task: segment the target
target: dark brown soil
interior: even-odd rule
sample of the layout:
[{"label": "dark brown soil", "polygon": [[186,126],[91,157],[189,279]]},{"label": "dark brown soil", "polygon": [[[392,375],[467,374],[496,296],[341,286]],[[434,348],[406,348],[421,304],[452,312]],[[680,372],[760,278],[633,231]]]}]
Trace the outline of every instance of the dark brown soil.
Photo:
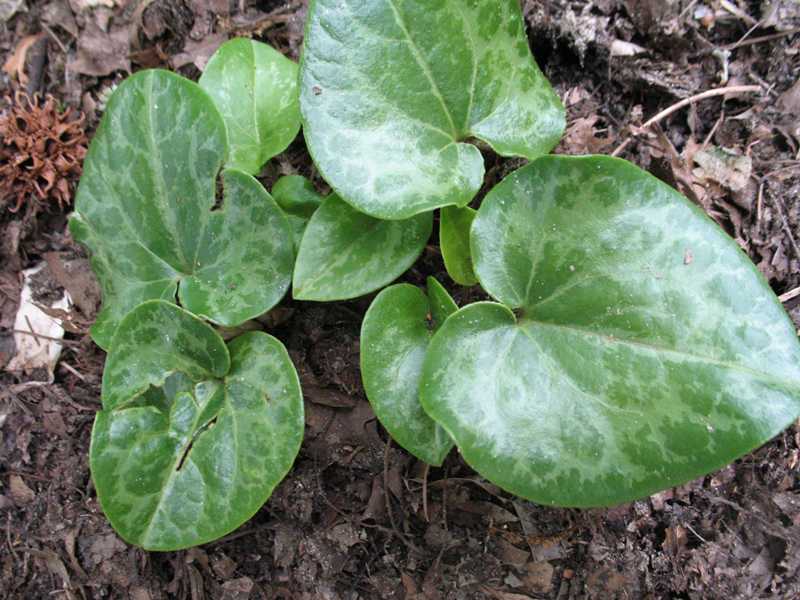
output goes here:
[{"label": "dark brown soil", "polygon": [[[88,470],[87,452],[104,357],[85,332],[96,308],[96,292],[86,277],[59,275],[59,265],[85,275],[85,255],[69,238],[59,203],[32,199],[13,214],[0,197],[0,368],[13,355],[12,329],[19,296],[21,271],[48,258],[54,287],[69,286],[78,306],[71,312],[72,329],[52,384],[36,384],[30,375],[0,371],[0,598],[265,599],[474,599],[523,600],[531,598],[800,598],[800,426],[796,425],[759,450],[719,472],[648,499],[610,509],[572,510],[547,508],[521,501],[484,482],[453,453],[442,468],[429,470],[388,441],[365,400],[358,371],[360,321],[371,299],[327,305],[286,301],[270,315],[270,331],[284,340],[301,375],[306,396],[307,436],[292,472],[256,516],[227,538],[185,552],[148,553],[119,541],[98,507]],[[528,0],[523,3],[533,52],[569,108],[569,129],[558,153],[612,152],[631,137],[620,153],[685,192],[738,240],[800,324],[800,204],[800,5],[793,1]],[[88,134],[96,124],[108,88],[129,70],[161,65],[193,77],[218,43],[232,35],[252,35],[297,59],[307,2],[200,0],[163,1],[5,0],[0,2],[0,60],[19,58],[21,45],[30,42],[24,62],[12,63],[0,77],[0,90],[9,95],[16,89],[53,94],[62,104],[85,111]],[[673,113],[645,131],[640,128],[647,119],[684,98],[722,86],[759,85],[762,92],[707,99]],[[318,180],[300,138],[262,174],[268,187],[279,174],[299,172]],[[458,288],[449,281],[433,245],[403,279],[421,284],[430,273],[447,282],[461,305],[480,292]],[[745,158],[716,171],[697,156],[715,145]],[[487,154],[487,189],[520,163]],[[730,182],[748,165],[753,170],[734,191]],[[5,20],[4,11],[18,4],[29,7]]]}]

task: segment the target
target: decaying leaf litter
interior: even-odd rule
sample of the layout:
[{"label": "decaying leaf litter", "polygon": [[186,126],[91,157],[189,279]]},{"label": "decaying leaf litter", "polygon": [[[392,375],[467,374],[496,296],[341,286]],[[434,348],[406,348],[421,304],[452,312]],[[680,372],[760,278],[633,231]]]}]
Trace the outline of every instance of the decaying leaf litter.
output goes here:
[{"label": "decaying leaf litter", "polygon": [[[283,340],[298,367],[306,395],[306,440],[294,469],[254,520],[224,540],[185,552],[150,555],[119,542],[97,506],[85,459],[91,425],[98,404],[103,355],[85,335],[98,301],[82,252],[65,233],[65,212],[54,195],[0,215],[0,365],[10,361],[22,270],[45,260],[51,278],[41,283],[41,297],[68,289],[75,305],[53,385],[35,385],[36,373],[3,372],[0,408],[2,587],[9,597],[44,597],[55,591],[74,598],[125,595],[135,598],[415,598],[748,597],[795,597],[798,593],[800,525],[797,476],[800,442],[797,426],[752,455],[713,475],[642,501],[608,510],[576,511],[544,508],[518,501],[480,480],[455,456],[431,471],[387,442],[364,398],[358,371],[358,327],[371,298],[326,307],[286,301],[268,315],[268,331]],[[797,199],[800,188],[800,83],[800,10],[795,2],[677,2],[598,0],[523,2],[532,50],[568,108],[568,133],[558,151],[573,154],[618,151],[695,200],[734,237],[764,273],[798,324],[800,313],[800,211]],[[218,44],[235,35],[255,36],[297,60],[306,8],[305,2],[137,2],[71,0],[62,2],[2,2],[3,96],[22,90],[52,95],[60,105],[84,113],[85,132],[92,133],[111,88],[131,69],[162,65],[194,78]],[[299,138],[261,174],[268,187],[283,173],[308,175],[327,194]],[[446,280],[441,257],[429,249],[402,280],[422,287],[428,274],[440,277],[461,305],[475,294]],[[486,153],[485,192],[522,162]],[[723,87],[758,89],[727,96],[716,94],[649,121],[684,100]]]}]

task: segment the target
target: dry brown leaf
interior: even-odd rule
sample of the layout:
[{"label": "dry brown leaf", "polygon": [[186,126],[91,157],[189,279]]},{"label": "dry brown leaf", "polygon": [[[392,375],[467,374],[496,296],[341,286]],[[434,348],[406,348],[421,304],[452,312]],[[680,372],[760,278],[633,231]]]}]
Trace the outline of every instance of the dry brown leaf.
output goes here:
[{"label": "dry brown leaf", "polygon": [[746,187],[752,172],[752,162],[750,158],[727,149],[718,147],[712,147],[707,150],[700,150],[694,153],[693,162],[700,168],[694,169],[693,174],[701,180],[710,180],[718,183],[734,191],[740,191]]},{"label": "dry brown leaf", "polygon": [[14,51],[4,64],[3,71],[11,77],[15,77],[23,87],[27,84],[28,78],[24,71],[27,54],[32,45],[45,36],[45,33],[41,32],[37,34],[26,36],[21,39]]},{"label": "dry brown leaf", "polygon": [[0,22],[5,22],[7,21],[18,12],[25,9],[25,0],[0,0]]},{"label": "dry brown leaf", "polygon": [[78,40],[76,56],[67,63],[67,68],[70,72],[99,77],[105,76],[117,71],[131,72],[129,52],[129,34],[128,29],[123,27],[113,28],[108,32],[103,31],[97,24],[90,22],[83,31]]},{"label": "dry brown leaf", "polygon": [[562,143],[563,153],[579,155],[600,153],[612,143],[608,138],[602,138],[598,136],[598,129],[595,127],[599,119],[599,115],[592,115],[588,117],[575,119],[568,127],[566,131]]},{"label": "dry brown leaf", "polygon": [[9,492],[12,499],[18,506],[29,504],[35,500],[36,496],[33,490],[30,489],[19,475],[13,474],[9,476]]},{"label": "dry brown leaf", "polygon": [[531,597],[526,595],[508,592],[485,586],[481,590],[495,600],[533,600]]},{"label": "dry brown leaf", "polygon": [[350,396],[331,388],[324,388],[314,385],[304,385],[303,388],[304,397],[313,403],[334,408],[351,408],[355,406],[357,401],[356,397]]},{"label": "dry brown leaf", "polygon": [[526,566],[526,572],[522,580],[528,591],[543,594],[548,594],[552,591],[554,568],[549,562],[529,562]]},{"label": "dry brown leaf", "polygon": [[173,56],[170,60],[171,67],[176,70],[186,65],[192,63],[200,70],[204,70],[211,56],[222,43],[226,41],[228,35],[220,33],[208,35],[200,41],[195,41],[187,38],[182,52]]}]

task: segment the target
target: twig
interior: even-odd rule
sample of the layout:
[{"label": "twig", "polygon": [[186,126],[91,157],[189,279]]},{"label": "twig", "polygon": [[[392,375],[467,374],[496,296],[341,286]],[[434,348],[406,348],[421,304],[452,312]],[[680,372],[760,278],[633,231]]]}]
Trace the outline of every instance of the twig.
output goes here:
[{"label": "twig", "polygon": [[31,322],[28,316],[26,314],[25,316],[25,320],[29,328],[30,332],[30,333],[34,338],[37,347],[41,347],[41,344],[39,342],[39,338],[37,333],[35,332]]},{"label": "twig", "polygon": [[409,549],[419,554],[424,554],[416,545],[411,542],[401,533],[396,524],[391,505],[388,471],[389,459],[389,453],[391,446],[391,437],[387,437],[384,454],[384,470],[383,474],[384,492],[385,507],[394,533]]},{"label": "twig", "polygon": [[795,169],[800,168],[800,161],[792,161],[795,163],[777,169],[770,172],[764,175],[763,178],[767,178],[786,171]]},{"label": "twig", "polygon": [[62,361],[58,364],[82,381],[86,381],[83,375],[82,375],[73,367],[67,363]]},{"label": "twig", "polygon": [[65,55],[68,53],[68,50],[60,39],[48,25],[42,21],[40,23],[42,27],[49,36],[54,40],[61,50]]},{"label": "twig", "polygon": [[796,258],[800,261],[800,248],[798,245],[787,219],[785,215],[785,208],[780,198],[776,196],[773,197],[775,206],[782,222],[783,228],[789,240],[791,246]]},{"label": "twig", "polygon": [[760,231],[760,225],[762,220],[763,210],[763,195],[765,183],[763,178],[759,185],[757,200],[756,221],[756,227],[757,231]]},{"label": "twig", "polygon": [[679,21],[682,21],[683,19],[689,12],[697,3],[700,0],[692,0],[683,10],[680,14],[678,18]]},{"label": "twig", "polygon": [[754,85],[741,85],[713,89],[705,91],[684,99],[663,110],[647,121],[632,136],[628,138],[622,143],[612,152],[611,156],[618,156],[639,133],[688,105],[695,103],[708,98],[736,94],[760,92],[762,87]]},{"label": "twig", "polygon": [[754,26],[758,24],[758,21],[746,13],[737,6],[728,0],[720,0],[720,6],[725,10],[744,21],[750,26]]},{"label": "twig", "polygon": [[708,146],[719,127],[724,121],[725,117],[725,111],[724,108],[721,112],[720,116],[717,120],[709,133],[704,140],[703,144],[701,146],[700,150],[704,151]]},{"label": "twig", "polygon": [[735,43],[720,47],[726,50],[732,50],[740,47],[768,42],[785,37],[800,33],[800,27],[792,29],[751,39],[743,39]]},{"label": "twig", "polygon": [[800,287],[797,287],[783,294],[778,297],[781,303],[786,303],[795,298],[800,296]]},{"label": "twig", "polygon": [[11,538],[11,516],[10,511],[7,516],[6,531],[6,541],[9,549],[11,553],[15,560],[18,560],[18,556],[13,545]]},{"label": "twig", "polygon": [[422,496],[423,512],[426,522],[430,522],[428,511],[427,485],[430,465],[425,462],[423,474],[422,491]]},{"label": "twig", "polygon": [[31,337],[57,342],[60,344],[78,346],[80,345],[80,342],[73,340],[67,340],[29,331],[14,329],[13,328],[12,333],[33,336]]},{"label": "twig", "polygon": [[688,523],[685,523],[686,527],[699,539],[704,543],[708,543],[708,541],[704,538],[687,522]]}]

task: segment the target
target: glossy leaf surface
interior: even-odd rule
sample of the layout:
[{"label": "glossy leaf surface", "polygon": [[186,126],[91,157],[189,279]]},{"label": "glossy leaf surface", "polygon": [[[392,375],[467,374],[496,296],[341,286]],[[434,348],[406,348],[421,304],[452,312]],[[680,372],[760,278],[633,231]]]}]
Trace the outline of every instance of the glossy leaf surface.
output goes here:
[{"label": "glossy leaf surface", "polygon": [[200,86],[211,96],[223,116],[228,130],[230,149],[227,165],[256,176],[270,158],[285,150],[300,130],[300,118],[297,85],[297,65],[267,44],[238,37],[222,44],[211,57],[199,81]]},{"label": "glossy leaf surface", "polygon": [[293,259],[289,224],[277,205],[256,180],[239,170],[225,170],[223,208],[214,210],[216,179],[227,152],[225,125],[212,101],[197,85],[170,72],[153,70],[140,72],[123,82],[113,95],[87,155],[70,226],[73,237],[91,250],[93,267],[102,285],[104,305],[91,331],[96,343],[107,350],[120,319],[137,304],[150,299],[174,299],[177,292],[184,307],[221,325],[235,326],[268,310],[281,299],[289,285]]},{"label": "glossy leaf surface", "polygon": [[327,301],[354,298],[376,290],[393,281],[412,265],[424,249],[432,229],[432,213],[421,214],[406,220],[390,221],[376,219],[355,210],[336,196],[332,195],[324,200],[321,207],[313,214],[303,236],[295,265],[292,297],[303,300]]},{"label": "glossy leaf surface", "polygon": [[510,175],[486,197],[473,225],[471,242],[476,272],[486,291],[505,304],[481,303],[465,307],[450,317],[432,341],[424,367],[421,400],[427,412],[451,434],[466,460],[488,479],[517,494],[542,503],[575,506],[608,505],[634,499],[689,480],[720,467],[761,444],[792,422],[800,411],[800,344],[786,313],[755,268],[733,240],[678,192],[627,162],[605,157],[543,157]]},{"label": "glossy leaf surface", "polygon": [[380,218],[401,219],[447,205],[464,206],[474,197],[484,178],[483,158],[476,147],[464,141],[473,136],[489,143],[500,155],[539,156],[554,147],[564,129],[564,108],[531,57],[518,0],[444,0],[433,3],[420,0],[313,0],[310,6],[300,70],[300,101],[306,142],[320,172],[342,198],[361,211]]},{"label": "glossy leaf surface", "polygon": [[476,211],[469,207],[446,207],[441,209],[440,218],[440,247],[447,272],[453,280],[460,285],[469,286],[475,285],[477,281],[472,264],[470,248],[470,230]]},{"label": "glossy leaf surface", "polygon": [[398,443],[418,458],[431,465],[439,466],[453,446],[453,442],[444,430],[425,413],[419,401],[419,386],[424,358],[432,336],[448,316],[457,310],[457,306],[443,287],[434,278],[428,278],[429,299],[418,287],[408,284],[398,284],[387,288],[377,295],[366,314],[362,324],[360,350],[361,373],[366,394],[380,422]]},{"label": "glossy leaf surface", "polygon": [[261,507],[290,468],[299,449],[304,429],[302,398],[298,377],[281,342],[262,332],[245,333],[226,346],[212,328],[184,310],[161,300],[144,303],[127,315],[115,335],[104,374],[103,409],[97,415],[92,435],[90,458],[92,475],[102,508],[117,532],[127,541],[150,550],[171,550],[201,544],[225,535],[246,521]]}]

